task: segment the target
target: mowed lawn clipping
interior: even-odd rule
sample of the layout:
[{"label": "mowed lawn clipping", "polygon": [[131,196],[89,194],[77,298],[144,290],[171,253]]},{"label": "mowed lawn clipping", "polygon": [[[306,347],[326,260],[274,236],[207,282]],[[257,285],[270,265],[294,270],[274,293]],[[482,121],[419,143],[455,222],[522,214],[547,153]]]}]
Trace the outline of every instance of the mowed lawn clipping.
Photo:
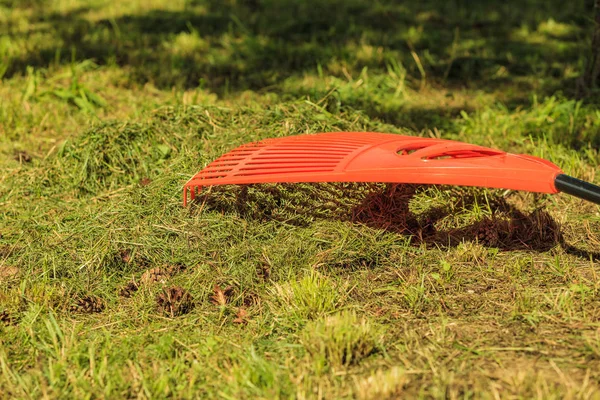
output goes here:
[{"label": "mowed lawn clipping", "polygon": [[582,96],[576,87],[592,48],[593,14],[588,1],[540,0],[515,1],[269,0],[0,0],[0,398],[217,398],[234,399],[539,398],[600,398],[600,208],[571,196],[446,186],[339,183],[260,184],[206,188],[189,206],[183,208],[182,187],[188,179],[215,158],[244,143],[267,138],[332,131],[371,131],[456,140],[549,159],[571,176],[600,184],[600,96],[592,89]]}]

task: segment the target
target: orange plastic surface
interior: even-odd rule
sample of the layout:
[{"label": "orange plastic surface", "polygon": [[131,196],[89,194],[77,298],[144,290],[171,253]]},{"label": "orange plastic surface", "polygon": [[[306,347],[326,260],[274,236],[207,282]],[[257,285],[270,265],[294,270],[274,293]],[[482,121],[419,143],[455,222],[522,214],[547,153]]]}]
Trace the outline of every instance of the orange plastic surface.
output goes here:
[{"label": "orange plastic surface", "polygon": [[559,167],[548,161],[528,155],[518,155],[456,141],[367,132],[334,132],[269,139],[243,145],[225,154],[209,164],[186,183],[183,189],[184,205],[187,204],[188,190],[193,200],[199,189],[206,186],[233,184],[247,184],[277,182],[375,182],[476,186],[548,193],[557,193],[553,179],[562,172]]}]

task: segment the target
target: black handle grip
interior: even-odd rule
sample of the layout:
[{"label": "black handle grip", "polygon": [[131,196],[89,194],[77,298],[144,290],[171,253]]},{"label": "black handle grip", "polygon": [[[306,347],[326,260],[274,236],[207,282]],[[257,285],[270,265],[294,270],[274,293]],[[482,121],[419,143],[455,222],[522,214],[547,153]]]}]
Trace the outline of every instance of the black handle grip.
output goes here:
[{"label": "black handle grip", "polygon": [[590,183],[572,177],[564,174],[558,174],[555,179],[555,187],[560,191],[600,205],[600,187]]}]

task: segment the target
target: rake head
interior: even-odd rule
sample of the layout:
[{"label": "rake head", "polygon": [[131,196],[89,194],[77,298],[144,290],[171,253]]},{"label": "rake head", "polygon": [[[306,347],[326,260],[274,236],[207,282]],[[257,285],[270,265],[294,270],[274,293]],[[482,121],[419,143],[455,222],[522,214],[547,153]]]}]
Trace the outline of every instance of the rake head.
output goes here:
[{"label": "rake head", "polygon": [[243,145],[221,156],[191,178],[183,187],[184,206],[188,202],[188,191],[193,200],[200,189],[206,186],[234,184],[309,182],[373,182],[452,185],[489,187],[547,193],[565,192],[585,199],[600,205],[600,187],[565,175],[558,166],[544,159],[526,155],[519,155],[456,141],[367,132],[333,132],[268,139]]}]

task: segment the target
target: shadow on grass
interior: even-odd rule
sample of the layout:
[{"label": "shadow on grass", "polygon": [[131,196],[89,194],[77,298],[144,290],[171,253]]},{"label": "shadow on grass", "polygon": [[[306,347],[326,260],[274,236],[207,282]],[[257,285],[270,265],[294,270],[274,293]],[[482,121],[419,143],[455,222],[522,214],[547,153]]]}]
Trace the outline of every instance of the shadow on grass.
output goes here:
[{"label": "shadow on grass", "polygon": [[[407,237],[414,246],[424,244],[437,247],[455,247],[464,242],[477,242],[485,246],[508,251],[522,250],[545,252],[560,245],[568,254],[587,259],[600,260],[600,253],[580,249],[566,242],[559,225],[546,210],[538,209],[527,213],[508,203],[505,198],[499,196],[483,197],[460,189],[442,206],[428,208],[419,213],[412,210],[411,202],[419,200],[415,197],[431,186],[379,184],[334,183],[330,184],[263,184],[226,187],[214,187],[198,198],[192,208],[192,212],[211,211],[238,215],[242,218],[262,222],[276,221],[293,226],[308,226],[317,220],[330,220],[345,221],[383,230]],[[457,227],[450,222],[459,210],[467,210],[488,203],[494,217],[482,219]]]},{"label": "shadow on grass", "polygon": [[[536,41],[528,40],[527,33],[515,34],[519,29],[535,31],[542,22],[553,21],[575,31],[587,25],[584,0],[569,2],[532,0],[521,2],[494,3],[459,0],[446,1],[432,0],[414,2],[347,0],[251,0],[240,1],[188,0],[183,11],[154,10],[91,22],[84,16],[90,8],[84,7],[65,13],[49,13],[44,2],[29,1],[35,10],[32,31],[23,33],[7,31],[8,35],[27,35],[31,43],[30,49],[10,60],[6,77],[25,72],[27,66],[43,67],[91,59],[101,64],[111,62],[130,67],[132,80],[140,83],[151,82],[162,88],[175,86],[192,87],[202,85],[220,94],[239,90],[263,88],[280,82],[287,77],[315,71],[319,65],[331,74],[343,75],[340,70],[360,71],[364,67],[384,71],[392,59],[417,77],[424,73],[430,78],[487,90],[497,85],[498,75],[505,74],[510,78],[528,76],[559,75],[581,55],[578,38],[571,33],[556,37],[550,29]],[[44,34],[36,39],[36,28]],[[42,38],[45,43],[32,43]]]},{"label": "shadow on grass", "polygon": [[[108,18],[99,5],[85,5],[63,13],[49,12],[50,6],[42,1],[31,0],[30,30],[10,26],[0,27],[0,34],[14,40],[19,50],[4,58],[0,51],[0,71],[6,67],[4,78],[27,73],[27,67],[50,68],[91,59],[97,63],[121,66],[132,84],[151,83],[162,89],[202,87],[222,96],[248,90],[278,93],[281,99],[296,99],[309,96],[313,99],[324,99],[333,88],[326,86],[324,77],[336,77],[346,84],[345,91],[324,106],[333,114],[348,109],[360,110],[371,118],[418,131],[436,128],[442,131],[455,132],[454,122],[461,111],[471,112],[467,105],[433,99],[431,106],[409,107],[395,91],[406,86],[418,86],[421,78],[435,87],[440,85],[451,90],[465,88],[492,93],[510,109],[531,105],[533,92],[541,97],[558,91],[569,97],[576,94],[572,74],[580,68],[588,25],[585,1],[533,0],[499,3],[458,0],[393,1],[339,0],[189,0],[181,11],[152,9]],[[370,81],[362,89],[354,87],[364,70]],[[305,87],[301,82],[307,75],[313,82],[313,89]],[[587,140],[577,140],[577,145],[587,145]],[[92,22],[90,13],[100,19]]]},{"label": "shadow on grass", "polygon": [[365,105],[364,111],[372,118],[377,118],[386,123],[411,129],[416,132],[421,132],[425,130],[432,130],[435,128],[440,130],[452,132],[456,130],[454,123],[455,119],[463,112],[471,113],[473,109],[465,105],[464,107],[437,107],[419,108],[415,107],[401,108],[393,110],[385,110],[378,109],[372,105]]}]

